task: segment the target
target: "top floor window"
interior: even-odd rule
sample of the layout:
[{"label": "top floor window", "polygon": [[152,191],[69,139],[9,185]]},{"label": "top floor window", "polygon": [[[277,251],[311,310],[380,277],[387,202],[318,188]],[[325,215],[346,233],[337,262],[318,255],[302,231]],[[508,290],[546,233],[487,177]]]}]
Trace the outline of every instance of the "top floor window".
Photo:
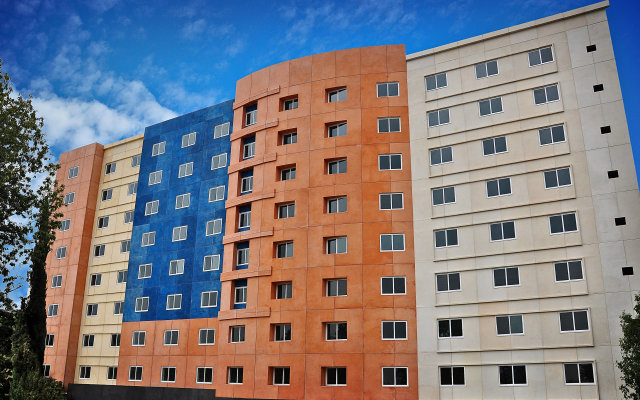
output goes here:
[{"label": "top floor window", "polygon": [[282,105],[282,110],[284,111],[296,109],[298,108],[298,98],[296,97],[294,98],[284,99]]},{"label": "top floor window", "polygon": [[256,124],[257,120],[257,103],[253,104],[245,107],[245,126],[250,126]]},{"label": "top floor window", "polygon": [[116,162],[110,162],[112,163],[107,163],[105,166],[105,175],[106,175],[117,172],[116,171]]},{"label": "top floor window", "polygon": [[554,60],[551,45],[546,47],[541,48],[528,52],[529,66],[531,67],[550,62]]},{"label": "top floor window", "polygon": [[79,170],[79,166],[74,166],[69,169],[68,176],[69,179],[75,178],[78,176]]},{"label": "top floor window", "polygon": [[328,96],[327,100],[329,103],[343,101],[347,100],[347,89],[346,87],[344,88],[337,89],[329,91],[328,92]]},{"label": "top floor window", "polygon": [[135,167],[140,166],[141,162],[141,154],[140,154],[133,156],[131,162],[131,167]]},{"label": "top floor window", "polygon": [[475,65],[476,78],[479,79],[491,76],[498,75],[498,64],[497,60],[489,61]]},{"label": "top floor window", "polygon": [[182,136],[182,140],[181,147],[183,148],[195,145],[196,141],[196,132],[192,132]]},{"label": "top floor window", "polygon": [[377,83],[377,97],[395,97],[399,96],[399,82],[384,82],[382,83]]},{"label": "top floor window", "polygon": [[153,144],[152,148],[152,152],[151,156],[157,156],[165,153],[165,148],[166,142],[164,141],[162,142],[161,142]]},{"label": "top floor window", "polygon": [[229,135],[230,128],[230,124],[229,122],[225,122],[225,123],[217,125],[214,128],[214,139]]},{"label": "top floor window", "polygon": [[447,86],[447,78],[446,73],[440,73],[425,77],[426,89],[428,91],[437,89],[442,88]]}]

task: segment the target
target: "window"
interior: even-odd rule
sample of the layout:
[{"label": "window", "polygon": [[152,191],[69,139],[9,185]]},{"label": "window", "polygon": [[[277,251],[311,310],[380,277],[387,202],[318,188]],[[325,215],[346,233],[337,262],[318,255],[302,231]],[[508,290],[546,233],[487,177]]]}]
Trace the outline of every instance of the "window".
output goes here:
[{"label": "window", "polygon": [[536,105],[547,103],[559,100],[559,93],[557,83],[546,87],[534,89],[533,91],[534,97],[534,101]]},{"label": "window", "polygon": [[234,294],[234,305],[246,304],[247,302],[247,287],[246,280],[239,280],[235,283]]},{"label": "window", "polygon": [[553,170],[545,171],[544,174],[545,187],[546,189],[572,185],[570,169],[571,168],[567,167]]},{"label": "window", "polygon": [[156,214],[158,213],[159,205],[159,200],[153,200],[155,201],[147,202],[145,205],[145,216],[148,215]]},{"label": "window", "polygon": [[128,184],[127,193],[127,195],[133,195],[137,194],[137,187],[138,183],[137,182],[133,182],[133,183]]},{"label": "window", "polygon": [[382,367],[382,386],[387,387],[408,387],[408,367]]},{"label": "window", "polygon": [[383,83],[377,83],[377,98],[386,97],[395,97],[399,96],[399,82],[385,82]]},{"label": "window", "polygon": [[106,175],[117,172],[116,171],[116,162],[111,162],[113,163],[107,163],[105,166],[105,175]]},{"label": "window", "polygon": [[281,283],[277,283],[275,289],[275,298],[278,299],[288,299],[292,298],[292,282],[285,282]]},{"label": "window", "polygon": [[64,219],[66,220],[62,220],[61,223],[59,230],[62,232],[62,231],[66,231],[70,229],[70,224],[71,220],[69,219]]},{"label": "window", "polygon": [[574,232],[578,230],[577,224],[576,213],[566,213],[568,214],[555,215],[549,217],[550,228],[551,234],[571,232]]},{"label": "window", "polygon": [[283,100],[282,109],[284,111],[296,109],[298,108],[298,98],[296,97],[297,98],[285,99]]},{"label": "window", "polygon": [[223,154],[216,155],[212,157],[211,166],[211,170],[213,170],[221,168],[226,167],[227,163],[227,154],[225,153],[221,153]]},{"label": "window", "polygon": [[117,301],[119,302],[114,302],[114,309],[113,314],[116,315],[121,315],[123,314],[124,306],[124,302],[122,301]]},{"label": "window", "polygon": [[604,126],[600,127],[601,134],[607,134],[612,132],[610,131],[612,131],[610,126]]},{"label": "window", "polygon": [[214,128],[214,139],[229,135],[230,128],[230,124],[229,122],[225,122],[225,123],[217,125]]},{"label": "window", "polygon": [[62,275],[56,275],[52,277],[52,282],[51,287],[54,288],[61,287],[62,285]]},{"label": "window", "polygon": [[231,326],[230,329],[230,343],[237,343],[244,342],[245,340],[245,327],[246,326],[243,325],[239,326]]},{"label": "window", "polygon": [[130,252],[130,248],[131,240],[123,240],[125,241],[121,241],[121,245],[120,252],[123,253],[128,253]]},{"label": "window", "polygon": [[214,345],[215,343],[215,329],[209,328],[205,329],[199,329],[199,340],[198,344],[201,345]]},{"label": "window", "polygon": [[546,63],[553,61],[553,55],[552,51],[551,46],[542,48],[531,51],[528,53],[529,65],[530,67]]},{"label": "window", "polygon": [[104,256],[105,252],[105,247],[107,247],[103,244],[98,245],[94,246],[94,256],[96,257],[100,257]]},{"label": "window", "polygon": [[166,309],[169,310],[176,310],[181,309],[182,294],[171,294],[167,296]]},{"label": "window", "polygon": [[456,200],[455,195],[455,187],[446,187],[442,188],[432,189],[432,203],[434,206],[451,203],[455,203]]},{"label": "window", "polygon": [[347,322],[331,322],[326,324],[326,340],[328,341],[343,340],[347,340]]},{"label": "window", "polygon": [[505,135],[500,137],[498,137],[482,140],[483,151],[483,155],[487,156],[490,155],[507,152],[507,144]]},{"label": "window", "polygon": [[433,127],[450,123],[450,116],[449,109],[442,109],[434,111],[427,113],[428,121],[428,126]]},{"label": "window", "polygon": [[146,331],[133,331],[132,334],[132,346],[144,346],[146,341]]},{"label": "window", "polygon": [[[236,266],[239,267],[243,266],[247,266],[249,262],[249,247],[239,247],[241,245],[238,245],[236,259]],[[245,246],[244,244],[241,246]],[[248,246],[248,242],[247,245]]]},{"label": "window", "polygon": [[511,335],[524,334],[523,325],[523,315],[506,315],[502,316],[496,316],[497,336],[506,335]]},{"label": "window", "polygon": [[243,382],[243,367],[228,367],[228,384],[242,384]]},{"label": "window", "polygon": [[425,77],[425,83],[427,92],[428,91],[437,89],[442,88],[447,86],[447,78],[446,73],[440,73],[432,75]]},{"label": "window", "polygon": [[379,206],[380,210],[388,210],[403,209],[403,193],[379,193]]},{"label": "window", "polygon": [[160,184],[162,180],[162,170],[158,171],[150,172],[148,182],[149,186],[157,184]]},{"label": "window", "polygon": [[490,241],[497,241],[514,239],[516,238],[515,225],[515,221],[507,221],[498,223],[490,224]]},{"label": "window", "polygon": [[436,274],[436,287],[438,292],[454,291],[458,291],[461,289],[460,280],[460,273],[458,272],[450,273]]},{"label": "window", "polygon": [[46,334],[45,339],[45,346],[48,347],[53,347],[54,345],[55,339],[55,335],[53,334]]},{"label": "window", "polygon": [[333,125],[329,125],[327,129],[327,133],[329,138],[333,137],[346,136],[347,134],[347,123],[346,122]]},{"label": "window", "polygon": [[178,260],[171,260],[170,262],[169,275],[179,275],[184,273],[184,267],[185,261],[184,259],[180,259]]},{"label": "window", "polygon": [[107,376],[107,380],[116,380],[117,378],[117,373],[118,367],[116,366],[110,366],[108,367]]},{"label": "window", "polygon": [[381,326],[382,336],[382,340],[407,340],[407,321],[382,321]]},{"label": "window", "polygon": [[172,237],[172,242],[181,241],[183,241],[187,239],[187,230],[188,226],[178,226],[180,227],[175,227],[173,228]]},{"label": "window", "polygon": [[217,270],[219,269],[220,261],[220,256],[221,255],[218,254],[214,255],[206,255],[204,256],[203,267],[203,271],[210,271]]},{"label": "window", "polygon": [[340,213],[347,212],[347,196],[342,196],[344,197],[340,197],[327,199],[327,213]]},{"label": "window", "polygon": [[609,170],[611,171],[607,171],[607,175],[609,179],[617,178],[619,177],[619,173],[618,170]]},{"label": "window", "polygon": [[175,209],[189,208],[190,204],[190,193],[185,193],[187,194],[183,194],[176,196],[175,205]]},{"label": "window", "polygon": [[475,71],[477,79],[485,78],[491,76],[497,75],[499,73],[498,68],[498,63],[496,59],[491,61],[484,62],[475,65]]},{"label": "window", "polygon": [[480,116],[484,116],[497,113],[501,113],[503,111],[502,100],[500,96],[495,98],[478,101],[479,107]]},{"label": "window", "polygon": [[97,316],[98,312],[98,304],[87,304],[87,308],[86,315],[89,316]]},{"label": "window", "polygon": [[586,47],[586,51],[588,52],[592,52],[596,51],[596,45],[594,44],[590,45],[587,45]]},{"label": "window", "polygon": [[293,257],[293,241],[289,241],[291,242],[277,243],[276,246],[276,258],[288,258]]},{"label": "window", "polygon": [[152,153],[151,155],[152,157],[160,155],[165,153],[165,148],[166,142],[164,141],[162,142],[161,142],[153,144],[152,149]]},{"label": "window", "polygon": [[241,188],[240,193],[243,194],[251,193],[252,192],[253,182],[253,177],[252,172],[251,170],[251,175],[241,177]]},{"label": "window", "polygon": [[406,276],[388,276],[386,277],[381,277],[381,295],[406,295]]},{"label": "window", "polygon": [[450,319],[438,320],[438,338],[463,338],[463,326],[462,319],[458,318],[459,319]]},{"label": "window", "polygon": [[539,136],[539,142],[541,146],[562,142],[563,142],[567,139],[565,137],[564,126],[562,125],[555,126],[543,128],[538,130]]},{"label": "window", "polygon": [[113,191],[112,189],[102,190],[101,199],[103,201],[107,201],[112,199],[112,195]]},{"label": "window", "polygon": [[327,254],[347,254],[347,236],[343,237],[330,238],[326,240],[326,250]]},{"label": "window", "polygon": [[275,324],[274,327],[274,341],[291,341],[291,325],[292,324],[289,323],[285,324]]},{"label": "window", "polygon": [[509,195],[511,194],[511,187],[510,178],[509,177],[505,178],[502,178],[491,180],[486,181],[487,197],[493,197]]},{"label": "window", "polygon": [[79,379],[90,379],[91,377],[91,366],[80,366],[79,369]]},{"label": "window", "polygon": [[79,173],[79,166],[74,166],[69,169],[68,176],[69,179],[72,179],[77,177]]},{"label": "window", "polygon": [[73,192],[65,194],[64,199],[64,205],[68,205],[73,203],[74,201],[75,196],[75,192]]},{"label": "window", "polygon": [[141,162],[141,154],[140,154],[133,156],[131,162],[131,167],[136,167],[140,166]]},{"label": "window", "polygon": [[167,345],[178,345],[179,339],[179,330],[165,330],[164,333],[164,340],[163,344],[166,346]]},{"label": "window", "polygon": [[115,334],[111,334],[111,341],[110,346],[113,347],[120,347],[121,335],[120,333],[113,333]]},{"label": "window", "polygon": [[384,133],[401,132],[401,121],[399,117],[387,117],[385,118],[378,118],[378,133]]},{"label": "window", "polygon": [[43,376],[46,377],[50,377],[51,364],[43,364]]},{"label": "window", "polygon": [[60,247],[56,249],[56,259],[61,259],[66,257],[66,246],[64,247]]},{"label": "window", "polygon": [[105,216],[103,217],[99,217],[97,223],[97,228],[100,229],[108,227],[109,221],[109,216]]},{"label": "window", "polygon": [[126,211],[124,214],[124,224],[132,223],[133,221],[134,212],[132,211]]},{"label": "window", "polygon": [[188,162],[190,163],[185,163],[180,165],[179,168],[178,178],[182,178],[193,175],[193,162]]},{"label": "window", "polygon": [[295,203],[286,203],[288,204],[284,204],[278,205],[278,218],[293,218],[295,215]]},{"label": "window", "polygon": [[290,367],[273,367],[272,371],[273,377],[273,385],[290,385]]},{"label": "window", "polygon": [[225,194],[225,186],[224,185],[215,187],[209,189],[209,193],[208,200],[210,202],[220,201],[224,200]]},{"label": "window", "polygon": [[346,386],[347,382],[347,372],[346,367],[324,367],[325,383],[326,386]]},{"label": "window", "polygon": [[402,154],[379,154],[378,157],[378,166],[380,171],[389,170],[402,170]]},{"label": "window", "polygon": [[345,88],[342,88],[334,90],[328,91],[328,103],[343,101],[347,100],[347,89]]},{"label": "window", "polygon": [[90,286],[100,286],[101,284],[101,274],[91,274],[90,277]]},{"label": "window", "polygon": [[595,376],[594,372],[593,363],[567,363],[563,364],[564,370],[564,374],[565,384],[570,385],[595,384]]},{"label": "window", "polygon": [[206,236],[208,236],[216,234],[220,234],[222,231],[222,219],[220,218],[221,219],[210,220],[212,221],[207,221],[206,226]]},{"label": "window", "polygon": [[147,312],[149,309],[149,297],[137,297],[135,301],[135,312]]},{"label": "window", "polygon": [[120,284],[122,283],[126,283],[127,279],[128,271],[126,270],[120,270],[122,271],[117,271],[117,279],[116,283]]},{"label": "window", "polygon": [[507,365],[505,366],[499,366],[499,384],[502,385],[512,386],[521,385],[527,385],[526,365]]},{"label": "window", "polygon": [[130,366],[129,371],[129,381],[142,381],[143,371],[143,367],[141,366]]},{"label": "window", "polygon": [[254,104],[246,106],[245,109],[245,126],[250,126],[256,124],[257,120],[257,103],[254,103]]},{"label": "window", "polygon": [[58,314],[59,305],[57,304],[52,304],[48,306],[47,313],[47,317],[56,317]]},{"label": "window", "polygon": [[213,367],[197,367],[196,382],[198,384],[211,384],[213,380]]},{"label": "window", "polygon": [[430,165],[437,165],[447,163],[453,161],[452,156],[452,147],[444,147],[442,148],[434,149],[430,151]]},{"label": "window", "polygon": [[238,229],[249,229],[251,224],[251,210],[247,210],[249,211],[243,211],[238,213]]},{"label": "window", "polygon": [[405,251],[405,234],[380,234],[380,252],[393,251]]},{"label": "window", "polygon": [[192,132],[182,136],[181,147],[183,148],[195,145],[196,141],[196,132]]},{"label": "window", "polygon": [[461,386],[465,385],[465,367],[456,366],[454,367],[439,367],[440,375],[440,386]]},{"label": "window", "polygon": [[334,297],[347,296],[347,279],[343,278],[344,279],[332,279],[326,280],[326,296],[330,297]]},{"label": "window", "polygon": [[327,173],[330,174],[337,174],[346,173],[347,171],[347,161],[346,159],[343,159],[339,160],[331,161],[327,162]]},{"label": "window", "polygon": [[494,287],[518,286],[520,285],[519,274],[519,267],[507,267],[505,268],[498,268],[493,270]]},{"label": "window", "polygon": [[570,281],[577,280],[583,280],[583,275],[582,264],[581,260],[558,262],[554,264],[555,274],[555,278],[556,282]]},{"label": "window", "polygon": [[283,145],[287,145],[297,143],[297,132],[288,132],[282,134],[281,144]]},{"label": "window", "polygon": [[296,175],[296,169],[297,168],[294,167],[290,168],[285,168],[280,171],[280,177],[282,181],[290,180],[295,179]]},{"label": "window", "polygon": [[243,141],[243,160],[249,159],[254,157],[255,155],[255,137],[248,137],[250,138],[245,138]]},{"label": "window", "polygon": [[454,229],[450,229],[440,230],[434,231],[435,241],[435,247],[437,248],[454,246],[458,246],[458,232],[457,228],[452,228]]},{"label": "window", "polygon": [[151,277],[152,269],[152,264],[148,263],[150,264],[143,264],[139,265],[138,278],[139,279],[149,278]]},{"label": "window", "polygon": [[580,310],[578,311],[568,311],[559,313],[560,325],[560,332],[567,332],[588,331],[589,329],[588,314],[586,310]]}]

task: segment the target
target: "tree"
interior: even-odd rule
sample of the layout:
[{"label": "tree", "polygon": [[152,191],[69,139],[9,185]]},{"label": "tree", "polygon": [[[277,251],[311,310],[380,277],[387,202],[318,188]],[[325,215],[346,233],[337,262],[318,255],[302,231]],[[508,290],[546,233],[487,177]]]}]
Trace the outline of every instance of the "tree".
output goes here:
[{"label": "tree", "polygon": [[616,363],[622,374],[622,378],[623,384],[619,387],[626,399],[640,400],[640,295],[636,295],[634,308],[635,316],[623,312],[621,316],[622,337],[620,340],[620,344],[622,355],[622,359]]},{"label": "tree", "polygon": [[12,310],[6,310],[0,309],[0,399],[8,399],[12,372],[13,367],[11,359],[11,338],[15,321],[15,312]]},{"label": "tree", "polygon": [[5,300],[13,289],[15,277],[11,275],[11,269],[27,256],[30,243],[30,236],[33,232],[33,224],[29,223],[38,201],[37,182],[44,176],[53,179],[58,166],[51,161],[49,149],[42,129],[43,119],[37,116],[30,98],[25,99],[20,95],[14,95],[9,75],[2,71],[2,63],[0,59],[0,159],[2,163],[0,170],[0,273],[3,277],[4,287],[0,294],[0,304],[7,306]]}]

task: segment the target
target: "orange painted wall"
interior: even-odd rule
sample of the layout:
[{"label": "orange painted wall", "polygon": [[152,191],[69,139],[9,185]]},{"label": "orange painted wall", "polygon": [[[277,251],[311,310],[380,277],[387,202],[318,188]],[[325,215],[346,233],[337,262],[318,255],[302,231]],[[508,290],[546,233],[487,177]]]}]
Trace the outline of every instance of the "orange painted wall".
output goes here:
[{"label": "orange painted wall", "polygon": [[[75,192],[74,203],[62,207],[63,219],[71,218],[70,230],[58,232],[47,259],[47,270],[48,282],[46,304],[59,304],[58,317],[47,318],[47,333],[55,335],[54,347],[46,347],[44,363],[51,365],[50,376],[66,384],[74,382],[79,331],[83,310],[83,301],[88,261],[91,249],[91,240],[100,175],[102,167],[103,145],[95,143],[61,154],[59,162],[60,166],[56,179],[65,187],[64,194]],[[57,288],[50,288],[53,275],[63,275],[62,286]],[[66,257],[58,260],[55,256],[56,248],[67,246]],[[69,168],[79,165],[79,175],[72,179],[68,178]]]}]

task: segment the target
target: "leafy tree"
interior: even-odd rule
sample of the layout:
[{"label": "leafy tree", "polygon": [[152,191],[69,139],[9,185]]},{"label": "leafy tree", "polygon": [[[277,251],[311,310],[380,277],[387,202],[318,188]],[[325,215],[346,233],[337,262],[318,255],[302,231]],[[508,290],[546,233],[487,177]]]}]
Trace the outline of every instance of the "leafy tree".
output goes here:
[{"label": "leafy tree", "polygon": [[0,309],[0,399],[8,399],[9,397],[10,381],[12,373],[11,350],[11,338],[15,321],[15,312],[12,310],[4,310]]},{"label": "leafy tree", "polygon": [[619,340],[622,354],[622,359],[616,363],[622,374],[622,378],[623,384],[619,387],[626,399],[640,400],[640,295],[636,295],[634,308],[635,316],[623,312],[620,317],[623,337]]}]

